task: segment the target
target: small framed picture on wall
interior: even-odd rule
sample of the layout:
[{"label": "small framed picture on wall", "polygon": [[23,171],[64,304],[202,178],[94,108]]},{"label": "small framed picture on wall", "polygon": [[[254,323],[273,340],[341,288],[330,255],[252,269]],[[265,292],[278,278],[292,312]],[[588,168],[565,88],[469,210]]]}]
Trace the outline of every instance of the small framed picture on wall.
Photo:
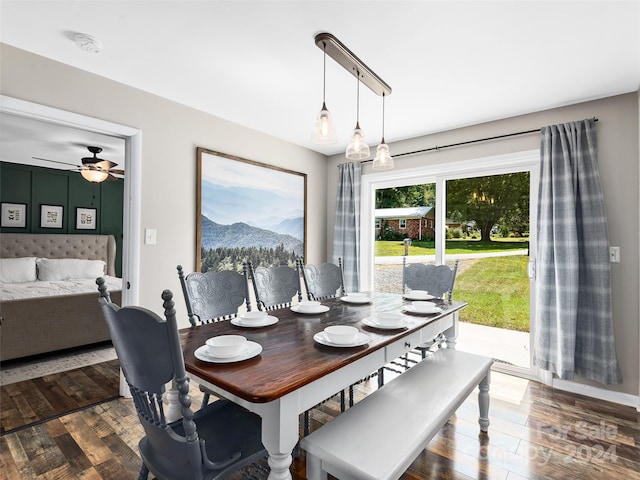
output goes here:
[{"label": "small framed picture on wall", "polygon": [[6,203],[1,203],[1,227],[26,228],[26,204]]},{"label": "small framed picture on wall", "polygon": [[40,227],[43,228],[61,229],[63,226],[63,213],[64,207],[62,206],[49,205],[41,204],[40,221]]},{"label": "small framed picture on wall", "polygon": [[96,230],[96,220],[97,210],[94,208],[76,208],[76,230]]}]

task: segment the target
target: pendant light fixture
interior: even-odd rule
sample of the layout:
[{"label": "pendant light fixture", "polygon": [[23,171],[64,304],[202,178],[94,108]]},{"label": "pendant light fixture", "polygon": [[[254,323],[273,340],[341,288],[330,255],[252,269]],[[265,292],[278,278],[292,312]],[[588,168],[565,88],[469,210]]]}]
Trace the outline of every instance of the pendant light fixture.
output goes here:
[{"label": "pendant light fixture", "polygon": [[338,140],[337,132],[331,122],[331,116],[326,106],[325,98],[326,88],[326,43],[323,42],[323,49],[324,53],[323,58],[323,102],[321,110],[317,116],[316,123],[311,135],[311,143],[319,145],[335,144]]},{"label": "pendant light fixture", "polygon": [[[359,124],[359,88],[361,82],[377,95],[383,96],[383,125],[384,123],[384,96],[391,95],[391,87],[387,84],[338,39],[330,33],[322,32],[315,36],[315,44],[324,51],[326,63],[326,55],[328,55],[357,79],[357,115],[356,126],[352,133],[350,142],[346,150],[346,158],[352,160],[368,160],[370,156],[370,150],[364,139],[364,134]],[[388,147],[384,142],[384,131],[383,140],[378,149],[385,166],[379,168],[393,168],[393,161],[388,153]],[[321,125],[320,120],[325,119],[330,120],[329,113],[324,102],[324,89],[323,91],[323,105],[316,126]],[[312,135],[312,143],[321,143],[314,140],[316,129]],[[335,142],[322,142],[326,144]]]},{"label": "pendant light fixture", "polygon": [[385,108],[385,95],[383,92],[382,98],[383,102],[382,119],[382,137],[381,142],[377,148],[375,157],[373,161],[372,168],[375,170],[388,170],[394,168],[394,161],[389,152],[389,148],[386,144],[384,138],[384,130]]},{"label": "pendant light fixture", "polygon": [[359,89],[360,81],[359,72],[356,72],[357,84],[357,119],[355,128],[351,135],[351,140],[346,150],[346,158],[352,160],[367,160],[370,156],[370,149],[364,139],[364,134],[361,129],[359,123]]}]

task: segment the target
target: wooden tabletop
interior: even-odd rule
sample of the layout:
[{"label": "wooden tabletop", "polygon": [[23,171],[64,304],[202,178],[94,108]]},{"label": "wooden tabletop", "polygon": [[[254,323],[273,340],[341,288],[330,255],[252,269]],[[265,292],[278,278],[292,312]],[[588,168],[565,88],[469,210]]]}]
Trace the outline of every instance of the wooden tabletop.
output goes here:
[{"label": "wooden tabletop", "polygon": [[[328,312],[316,315],[298,314],[287,308],[268,312],[280,320],[275,325],[258,328],[243,328],[224,321],[181,330],[180,334],[183,346],[186,371],[250,402],[261,403],[272,401],[293,391],[405,336],[428,323],[466,306],[466,302],[441,303],[442,313],[431,315],[406,315],[411,322],[405,329],[393,330],[383,330],[366,326],[362,321],[378,312],[400,312],[403,304],[408,303],[400,295],[377,293],[370,304],[347,303],[338,299],[323,300],[322,304],[330,307]],[[208,338],[226,334],[239,334],[262,346],[262,352],[254,358],[239,362],[222,364],[205,362],[195,358],[194,351],[205,343]],[[337,324],[354,326],[371,338],[366,345],[356,347],[333,347],[319,344],[313,340],[313,336],[328,326]]]}]

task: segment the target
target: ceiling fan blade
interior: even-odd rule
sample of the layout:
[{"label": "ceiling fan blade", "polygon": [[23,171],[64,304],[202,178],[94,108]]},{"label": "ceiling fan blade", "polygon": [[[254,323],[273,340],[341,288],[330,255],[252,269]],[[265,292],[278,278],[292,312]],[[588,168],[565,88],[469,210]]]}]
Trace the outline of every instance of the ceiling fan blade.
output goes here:
[{"label": "ceiling fan blade", "polygon": [[119,170],[111,169],[110,168],[109,173],[119,175],[123,175],[125,174],[124,170]]},{"label": "ceiling fan blade", "polygon": [[71,166],[79,168],[81,168],[81,166],[74,164],[48,159],[36,157],[32,157],[33,159],[50,162],[59,164]]},{"label": "ceiling fan blade", "polygon": [[101,169],[106,171],[109,170],[114,167],[118,164],[107,160],[99,160],[98,162],[88,163],[87,162],[83,162],[85,165],[93,167],[97,167]]},{"label": "ceiling fan blade", "polygon": [[118,178],[110,174],[109,174],[106,179],[106,181],[117,181],[118,179]]}]

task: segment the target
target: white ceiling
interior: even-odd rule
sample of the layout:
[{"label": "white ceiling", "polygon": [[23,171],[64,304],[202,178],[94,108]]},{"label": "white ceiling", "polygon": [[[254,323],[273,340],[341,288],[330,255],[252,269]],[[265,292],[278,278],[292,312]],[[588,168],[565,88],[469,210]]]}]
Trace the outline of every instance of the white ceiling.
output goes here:
[{"label": "white ceiling", "polygon": [[[314,44],[314,34],[325,31],[334,35],[394,89],[386,101],[385,137],[388,143],[421,135],[638,90],[640,86],[640,1],[587,1],[345,1],[92,1],[0,1],[0,41],[138,88],[328,155],[344,151],[356,119],[356,80],[328,56],[326,100],[340,138],[338,145],[320,147],[310,144],[309,136],[322,101],[322,51]],[[360,123],[374,152],[382,133],[382,99],[362,85],[360,91]],[[77,32],[93,35],[103,43],[103,51],[97,55],[79,50],[72,39]],[[76,158],[86,155],[84,147],[94,140],[75,138]],[[51,145],[41,151],[29,150],[29,156],[54,155]]]}]

